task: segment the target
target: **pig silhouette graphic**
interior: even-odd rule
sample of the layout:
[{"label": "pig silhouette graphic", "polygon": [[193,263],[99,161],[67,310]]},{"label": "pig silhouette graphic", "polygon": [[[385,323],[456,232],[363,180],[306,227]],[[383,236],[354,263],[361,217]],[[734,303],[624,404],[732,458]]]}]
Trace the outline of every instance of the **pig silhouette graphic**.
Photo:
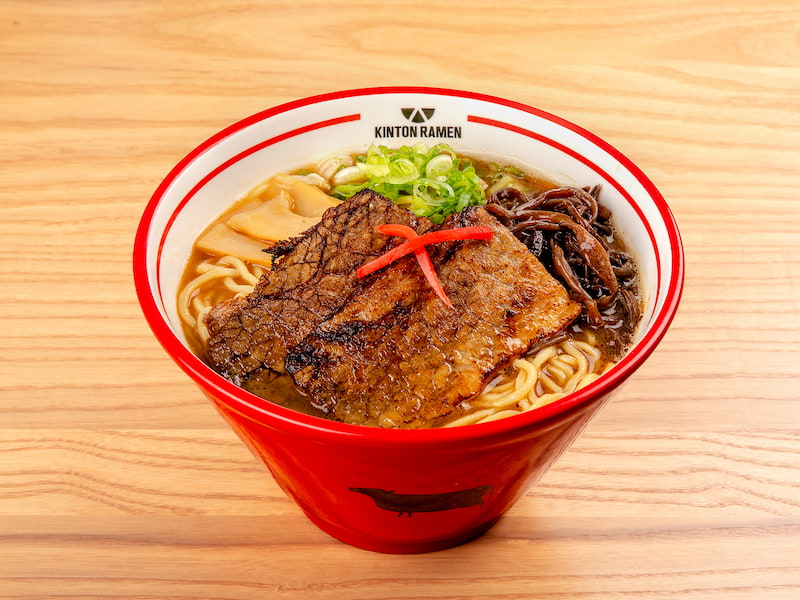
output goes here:
[{"label": "pig silhouette graphic", "polygon": [[393,491],[375,488],[349,487],[351,491],[369,496],[378,508],[389,511],[398,513],[398,517],[404,514],[410,518],[413,513],[442,511],[483,505],[485,497],[491,494],[494,486],[486,485],[477,487],[449,492],[429,494],[399,494]]}]

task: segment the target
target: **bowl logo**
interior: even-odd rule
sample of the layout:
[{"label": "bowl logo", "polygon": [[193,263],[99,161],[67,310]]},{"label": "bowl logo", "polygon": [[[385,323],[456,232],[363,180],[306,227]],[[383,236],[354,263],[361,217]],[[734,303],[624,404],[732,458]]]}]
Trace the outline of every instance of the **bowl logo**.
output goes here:
[{"label": "bowl logo", "polygon": [[406,138],[421,139],[437,138],[442,139],[460,139],[462,135],[462,125],[431,125],[425,124],[434,118],[436,111],[435,107],[408,107],[399,109],[407,124],[387,124],[374,126],[374,139],[381,139]]},{"label": "bowl logo", "polygon": [[406,119],[414,123],[424,123],[431,119],[435,112],[435,108],[401,108],[401,112]]}]

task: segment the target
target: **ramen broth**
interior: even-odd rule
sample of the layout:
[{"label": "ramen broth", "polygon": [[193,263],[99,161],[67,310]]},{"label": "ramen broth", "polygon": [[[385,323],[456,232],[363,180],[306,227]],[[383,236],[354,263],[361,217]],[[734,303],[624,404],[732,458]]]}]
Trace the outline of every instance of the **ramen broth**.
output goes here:
[{"label": "ramen broth", "polygon": [[[281,174],[266,181],[235,202],[209,226],[194,244],[180,283],[179,311],[185,336],[192,351],[207,362],[203,318],[211,307],[236,296],[247,295],[261,276],[269,273],[270,255],[262,251],[281,239],[298,235],[317,221],[326,208],[339,202],[326,194],[331,188],[330,158],[288,174]],[[492,380],[479,397],[456,408],[451,414],[427,423],[429,427],[466,424],[508,416],[551,402],[594,380],[616,363],[632,341],[638,320],[616,323],[609,327],[592,327],[582,315],[567,329],[536,345],[523,359],[514,361]],[[541,176],[495,160],[472,156],[470,160],[486,185],[487,200],[497,190],[510,187],[529,197],[559,188],[557,183]],[[281,375],[257,391],[258,395],[279,405],[307,414],[324,418],[328,415],[297,390],[290,375]],[[284,233],[283,237],[254,237],[232,227],[231,222],[245,222],[243,215],[277,221],[273,230]],[[612,231],[606,235],[606,243],[625,253],[625,243]],[[641,305],[637,280],[628,284],[627,293]],[[340,166],[352,164],[355,156],[336,155]],[[526,398],[508,406],[509,398],[520,396],[529,389]],[[263,209],[266,202],[275,202],[276,196],[280,205],[268,210]],[[306,196],[298,202],[292,195],[297,191]],[[580,376],[580,381],[569,381]]]}]

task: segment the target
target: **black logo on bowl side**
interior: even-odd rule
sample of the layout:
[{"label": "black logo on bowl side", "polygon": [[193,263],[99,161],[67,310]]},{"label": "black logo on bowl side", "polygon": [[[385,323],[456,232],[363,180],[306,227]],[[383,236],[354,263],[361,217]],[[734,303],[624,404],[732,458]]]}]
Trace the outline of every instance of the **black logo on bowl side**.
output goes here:
[{"label": "black logo on bowl side", "polygon": [[398,518],[404,514],[410,518],[413,513],[426,512],[435,512],[477,506],[482,506],[486,496],[491,495],[493,491],[493,485],[486,485],[468,489],[442,493],[430,494],[398,494],[393,491],[385,490],[378,488],[369,488],[349,487],[351,491],[371,497],[377,507],[384,510],[398,513]]},{"label": "black logo on bowl side", "polygon": [[424,123],[431,119],[435,112],[435,108],[401,108],[401,112],[406,119],[414,123]]}]

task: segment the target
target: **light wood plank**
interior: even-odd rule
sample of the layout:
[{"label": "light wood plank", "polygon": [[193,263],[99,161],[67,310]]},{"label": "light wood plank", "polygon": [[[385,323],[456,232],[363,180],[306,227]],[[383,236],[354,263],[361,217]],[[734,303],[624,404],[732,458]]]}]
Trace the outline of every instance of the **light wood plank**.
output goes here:
[{"label": "light wood plank", "polygon": [[[800,597],[800,206],[796,201],[800,172],[800,49],[797,44],[798,0],[607,2],[507,2],[497,6],[475,1],[219,2],[0,0],[0,384],[0,595],[4,598],[281,598],[462,599],[467,598],[788,600]],[[609,141],[644,170],[667,199],[680,225],[686,251],[687,279],[680,311],[662,344],[555,468],[488,533],[467,545],[423,556],[388,556],[357,550],[335,541],[312,525],[232,433],[197,389],[159,347],[141,316],[132,282],[131,249],[139,216],[158,183],[185,154],[225,125],[282,102],[339,89],[404,84],[470,89],[527,103],[569,119]]]}]

